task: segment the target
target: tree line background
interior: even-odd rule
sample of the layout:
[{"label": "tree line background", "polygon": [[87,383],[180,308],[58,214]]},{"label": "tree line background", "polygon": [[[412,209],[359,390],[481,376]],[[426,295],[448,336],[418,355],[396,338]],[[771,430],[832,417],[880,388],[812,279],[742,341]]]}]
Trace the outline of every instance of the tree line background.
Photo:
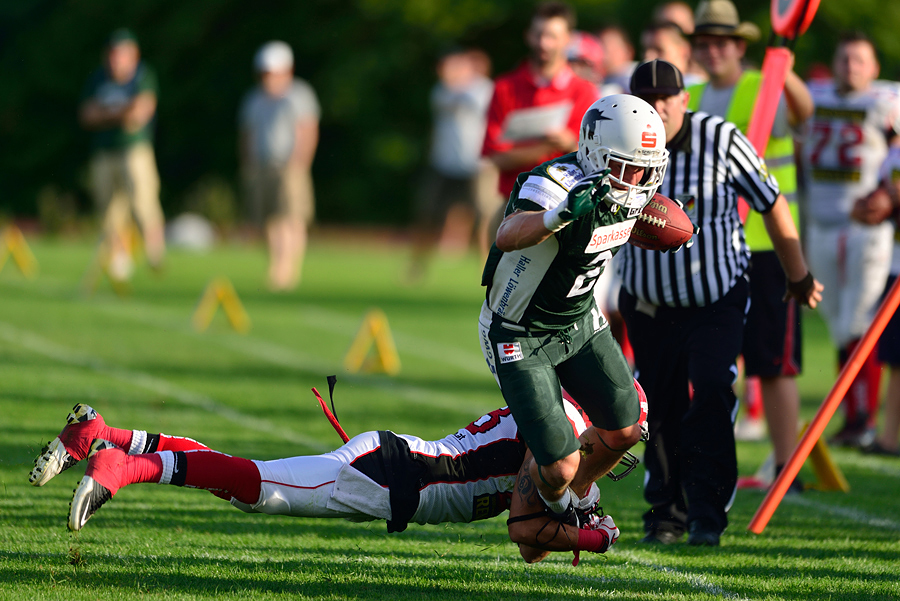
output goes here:
[{"label": "tree line background", "polygon": [[[295,52],[295,73],[312,83],[322,105],[321,140],[313,167],[320,223],[370,223],[400,225],[409,221],[417,176],[427,157],[430,117],[427,94],[435,81],[434,63],[441,51],[453,45],[479,46],[490,55],[495,75],[513,68],[526,53],[523,35],[534,3],[517,0],[264,0],[251,3],[241,0],[15,0],[0,4],[0,217],[40,217],[47,222],[90,211],[86,173],[88,137],[77,125],[76,111],[84,81],[99,66],[105,40],[112,30],[125,26],[137,33],[144,58],[158,73],[160,88],[155,149],[163,184],[162,201],[168,217],[192,208],[224,221],[240,193],[236,148],[238,107],[244,93],[253,85],[252,57],[262,43],[276,38],[288,42]],[[845,29],[862,29],[876,41],[884,79],[900,78],[900,2],[822,0],[816,19],[796,47],[798,73],[804,74],[814,62],[830,64],[837,37]],[[635,44],[657,0],[575,0],[580,29],[594,31],[610,23],[625,27]],[[757,22],[766,38],[770,32],[768,0],[736,0],[742,19]],[[749,58],[761,64],[765,45],[763,41],[750,47]]]}]

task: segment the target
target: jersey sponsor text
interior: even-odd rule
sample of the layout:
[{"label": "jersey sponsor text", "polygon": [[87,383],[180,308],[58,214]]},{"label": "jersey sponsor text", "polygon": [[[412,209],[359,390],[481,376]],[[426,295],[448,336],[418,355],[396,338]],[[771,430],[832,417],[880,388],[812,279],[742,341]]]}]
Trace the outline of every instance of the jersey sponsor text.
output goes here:
[{"label": "jersey sponsor text", "polygon": [[633,219],[609,225],[601,226],[595,229],[587,246],[584,253],[595,253],[620,246],[628,241],[631,231],[637,221]]}]

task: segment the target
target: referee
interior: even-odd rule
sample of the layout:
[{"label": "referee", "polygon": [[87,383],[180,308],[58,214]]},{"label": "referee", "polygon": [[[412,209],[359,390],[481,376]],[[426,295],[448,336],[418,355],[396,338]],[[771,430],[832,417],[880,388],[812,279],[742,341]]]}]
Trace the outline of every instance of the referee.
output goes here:
[{"label": "referee", "polygon": [[651,508],[644,515],[645,543],[676,543],[687,529],[691,545],[718,545],[736,489],[737,469],[733,424],[738,403],[732,389],[749,300],[748,269],[750,257],[736,203],[741,195],[761,215],[788,280],[788,295],[813,308],[821,298],[822,286],[809,274],[787,202],[746,137],[731,123],[705,113],[687,111],[688,98],[680,71],[668,62],[655,59],[636,68],[631,81],[632,92],[656,107],[665,125],[670,161],[660,193],[683,202],[684,209],[699,229],[693,245],[678,252],[660,253],[625,245],[619,266],[622,282],[619,304],[634,350],[636,374],[648,396],[650,438],[645,456],[647,475],[644,495]]}]

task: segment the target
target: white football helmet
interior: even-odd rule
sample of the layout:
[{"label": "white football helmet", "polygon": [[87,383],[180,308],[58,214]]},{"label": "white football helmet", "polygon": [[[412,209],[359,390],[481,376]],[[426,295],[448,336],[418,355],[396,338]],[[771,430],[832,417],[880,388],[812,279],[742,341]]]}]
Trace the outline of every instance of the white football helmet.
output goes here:
[{"label": "white football helmet", "polygon": [[[669,154],[665,147],[666,141],[665,127],[656,110],[649,104],[638,97],[626,94],[618,94],[605,97],[597,101],[586,111],[581,124],[577,156],[580,166],[586,175],[596,173],[609,167],[613,168],[609,176],[612,189],[607,198],[616,204],[628,208],[642,208],[656,192],[664,177]],[[645,169],[639,184],[630,184],[623,180],[627,166],[635,166]],[[610,165],[610,159],[617,161],[620,165]]]}]

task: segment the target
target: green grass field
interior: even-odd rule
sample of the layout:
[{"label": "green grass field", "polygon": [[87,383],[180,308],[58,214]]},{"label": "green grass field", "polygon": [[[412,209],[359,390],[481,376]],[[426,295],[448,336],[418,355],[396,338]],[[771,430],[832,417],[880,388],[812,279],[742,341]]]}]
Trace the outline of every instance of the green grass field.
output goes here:
[{"label": "green grass field", "polygon": [[[638,546],[642,531],[641,470],[620,483],[602,480],[603,504],[623,531],[618,544],[604,556],[585,554],[579,567],[571,567],[571,555],[561,554],[527,567],[506,537],[504,518],[468,525],[410,527],[405,533],[387,535],[384,523],[354,524],[340,520],[307,520],[243,514],[206,492],[147,484],[123,488],[78,535],[65,530],[68,502],[84,468],[80,464],[39,489],[28,485],[28,472],[43,443],[55,437],[75,402],[91,403],[113,426],[189,436],[229,454],[264,459],[329,451],[341,442],[321,414],[309,388],[327,389],[326,375],[337,374],[336,411],[348,433],[387,428],[431,439],[441,437],[504,403],[481,358],[475,326],[483,292],[477,258],[440,259],[424,283],[411,288],[401,283],[407,254],[402,246],[365,244],[350,232],[340,239],[313,240],[301,289],[289,295],[271,295],[262,285],[266,259],[260,249],[224,246],[208,254],[173,252],[162,277],[139,269],[129,298],[119,298],[104,281],[90,297],[82,292],[81,281],[94,249],[89,243],[33,241],[42,273],[28,282],[7,262],[0,278],[0,599],[263,599],[650,599],[900,599],[900,461],[832,450],[852,489],[849,494],[812,491],[786,498],[761,536],[745,530],[764,493],[740,489],[720,548]],[[348,374],[342,360],[369,308],[385,311],[403,364],[399,376]],[[207,332],[194,333],[189,319],[206,283],[217,275],[231,278],[253,322],[249,335],[233,333],[220,310]],[[833,351],[817,316],[806,314],[805,373],[801,380],[804,418],[811,419],[834,379]],[[739,443],[740,474],[753,474],[769,452],[767,443]],[[804,466],[801,476],[814,482],[813,471]]]}]

